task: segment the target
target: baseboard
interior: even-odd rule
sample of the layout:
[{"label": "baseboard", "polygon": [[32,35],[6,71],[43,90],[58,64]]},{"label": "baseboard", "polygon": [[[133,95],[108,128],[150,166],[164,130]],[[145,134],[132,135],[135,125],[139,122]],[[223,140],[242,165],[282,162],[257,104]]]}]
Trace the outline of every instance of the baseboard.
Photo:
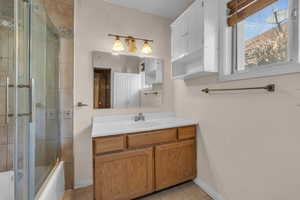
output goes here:
[{"label": "baseboard", "polygon": [[[212,198],[215,200],[225,200],[216,190],[209,185],[205,183],[205,182],[198,178],[197,177],[194,181],[195,185],[196,184]],[[74,185],[75,189],[86,187],[93,185],[93,181],[91,180],[85,180],[80,182]]]},{"label": "baseboard", "polygon": [[93,185],[93,181],[91,180],[85,180],[81,181],[79,183],[75,184],[74,189],[76,189],[86,187]]},{"label": "baseboard", "polygon": [[205,183],[205,182],[198,178],[197,177],[194,181],[195,185],[196,184],[212,198],[215,200],[226,200],[217,192],[216,191],[216,190],[209,185]]}]

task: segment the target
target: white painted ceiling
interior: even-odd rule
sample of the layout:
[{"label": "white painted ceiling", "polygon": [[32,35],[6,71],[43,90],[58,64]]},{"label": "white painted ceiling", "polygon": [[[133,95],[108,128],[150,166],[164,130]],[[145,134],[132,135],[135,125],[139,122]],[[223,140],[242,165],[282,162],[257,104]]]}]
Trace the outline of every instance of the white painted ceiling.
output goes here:
[{"label": "white painted ceiling", "polygon": [[144,12],[168,18],[173,19],[177,18],[194,0],[105,0],[105,1],[122,6],[132,8],[134,8]]}]

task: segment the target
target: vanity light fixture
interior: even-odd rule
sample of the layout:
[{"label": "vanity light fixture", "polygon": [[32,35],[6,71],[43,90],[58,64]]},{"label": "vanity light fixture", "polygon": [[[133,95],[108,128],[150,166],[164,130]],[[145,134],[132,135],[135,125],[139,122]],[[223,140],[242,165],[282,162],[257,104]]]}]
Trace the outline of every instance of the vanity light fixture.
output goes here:
[{"label": "vanity light fixture", "polygon": [[119,36],[116,36],[116,39],[113,46],[112,50],[115,52],[120,52],[125,50],[124,46],[121,41]]},{"label": "vanity light fixture", "polygon": [[137,46],[136,41],[143,41],[144,43],[141,52],[145,54],[152,54],[153,51],[151,45],[149,44],[155,42],[152,40],[137,38],[130,36],[117,35],[113,34],[108,34],[109,37],[115,37],[116,39],[113,46],[112,50],[115,52],[120,52],[125,50],[125,49],[120,39],[122,38],[125,39],[126,44],[128,48],[128,52],[132,53],[136,53],[138,50]]},{"label": "vanity light fixture", "polygon": [[152,47],[150,45],[148,40],[145,40],[144,43],[144,47],[143,45],[142,52],[145,54],[152,54]]}]

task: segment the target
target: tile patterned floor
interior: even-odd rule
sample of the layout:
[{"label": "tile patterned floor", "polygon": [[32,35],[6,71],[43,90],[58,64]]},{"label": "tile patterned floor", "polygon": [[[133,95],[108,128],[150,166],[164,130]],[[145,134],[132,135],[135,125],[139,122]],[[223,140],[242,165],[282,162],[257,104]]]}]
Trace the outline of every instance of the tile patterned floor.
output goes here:
[{"label": "tile patterned floor", "polygon": [[[145,197],[143,197],[135,200],[212,200],[212,198],[210,197],[196,185],[194,183],[190,182],[159,192]],[[72,191],[67,191],[65,195],[63,200],[93,200],[93,189],[92,187],[88,187],[86,188],[79,189]]]}]

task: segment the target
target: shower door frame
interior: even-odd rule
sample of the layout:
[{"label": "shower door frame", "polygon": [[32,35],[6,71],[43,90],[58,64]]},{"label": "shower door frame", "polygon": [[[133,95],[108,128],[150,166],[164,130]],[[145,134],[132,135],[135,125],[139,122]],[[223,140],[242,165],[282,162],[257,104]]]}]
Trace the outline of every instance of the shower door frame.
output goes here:
[{"label": "shower door frame", "polygon": [[32,21],[32,0],[25,0],[23,1],[27,1],[28,5],[29,13],[29,24],[28,22],[29,28],[29,40],[28,44],[29,50],[29,56],[28,54],[29,60],[29,68],[30,86],[31,90],[30,91],[30,107],[31,115],[29,123],[29,134],[28,143],[29,147],[28,158],[28,176],[29,174],[28,183],[28,199],[30,200],[34,200],[35,196],[35,151],[36,147],[35,140],[36,121],[35,118],[36,114],[35,105],[35,81],[32,74]]},{"label": "shower door frame", "polygon": [[[19,167],[19,145],[20,135],[18,130],[19,128],[19,121],[20,117],[29,115],[31,121],[33,115],[33,111],[29,104],[29,113],[20,113],[19,104],[19,88],[25,88],[29,89],[28,95],[33,93],[31,84],[21,86],[19,82],[19,67],[21,66],[20,59],[20,50],[24,53],[26,58],[23,64],[26,69],[30,70],[30,64],[29,60],[30,56],[30,33],[25,31],[27,27],[30,31],[30,0],[14,0],[14,65],[14,92],[14,109],[13,113],[15,126],[14,129],[14,133],[15,137],[14,142],[14,156],[13,160],[14,176],[14,200],[32,200],[30,193],[31,183],[30,177],[32,175],[29,170],[31,165],[30,160],[31,155],[29,150],[30,146],[30,140],[29,136],[34,132],[29,128],[26,133],[25,139],[23,142],[24,147],[28,152],[22,152],[23,159],[22,163],[23,167],[22,173]],[[20,41],[20,26],[23,25],[24,42],[25,46],[22,49]],[[22,8],[24,12],[22,17],[20,13]],[[19,199],[20,192],[22,194],[21,199]],[[30,78],[30,71],[26,71],[29,75]],[[25,181],[21,182],[20,179],[25,179]],[[25,95],[24,98],[31,98]],[[30,122],[26,121],[28,124],[30,127]],[[29,103],[33,101],[30,99]],[[20,21],[23,20],[23,23]]]},{"label": "shower door frame", "polygon": [[[32,7],[31,0],[14,0],[14,39],[15,43],[14,48],[14,66],[15,70],[14,77],[15,75],[14,88],[14,94],[15,98],[14,107],[15,107],[13,115],[14,115],[15,124],[14,135],[15,133],[14,162],[14,194],[15,200],[34,200],[35,196],[35,136],[35,118],[34,83],[34,79],[32,79],[31,64],[31,18]],[[28,98],[29,108],[29,120],[27,121],[29,129],[25,137],[24,145],[27,152],[23,152],[21,156],[23,156],[23,169],[20,173],[19,164],[19,140],[20,134],[18,130],[19,124],[19,114],[19,88],[28,88],[28,96],[25,95],[24,98]],[[19,81],[19,67],[23,64],[28,75],[29,80],[27,80],[26,84],[21,87]],[[20,42],[20,29],[21,20],[23,20],[24,44],[26,49],[22,49]],[[20,58],[19,51],[24,51],[26,57],[26,63],[20,63]],[[18,199],[20,194],[18,194],[20,188],[24,192],[22,196]],[[20,15],[21,8],[25,12],[23,16]],[[26,179],[21,184],[20,179]],[[28,32],[24,31],[28,29]]]}]

